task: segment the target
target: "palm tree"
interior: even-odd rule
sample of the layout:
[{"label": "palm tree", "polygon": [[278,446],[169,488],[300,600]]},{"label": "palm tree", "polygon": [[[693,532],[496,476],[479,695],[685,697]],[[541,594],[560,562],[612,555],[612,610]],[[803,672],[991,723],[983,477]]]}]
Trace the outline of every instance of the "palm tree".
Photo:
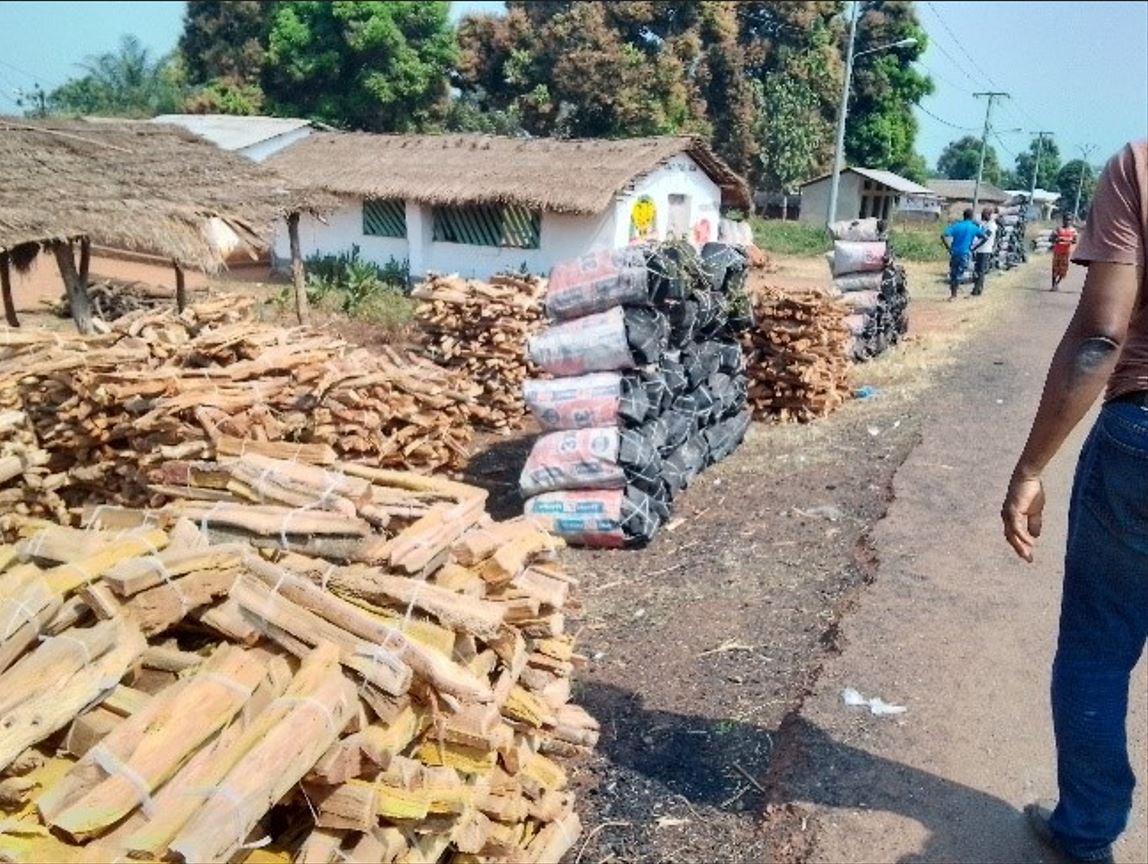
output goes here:
[{"label": "palm tree", "polygon": [[128,34],[121,37],[118,50],[87,58],[79,67],[87,74],[79,78],[70,79],[49,96],[51,108],[60,113],[142,117],[178,110],[183,97],[179,71],[172,57],[154,57],[136,36]]}]

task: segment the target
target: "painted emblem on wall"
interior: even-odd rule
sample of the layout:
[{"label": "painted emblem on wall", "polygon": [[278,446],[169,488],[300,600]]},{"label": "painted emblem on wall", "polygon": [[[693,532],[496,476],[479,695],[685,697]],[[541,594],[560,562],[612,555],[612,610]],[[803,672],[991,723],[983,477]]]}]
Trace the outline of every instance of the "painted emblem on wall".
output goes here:
[{"label": "painted emblem on wall", "polygon": [[641,241],[649,239],[656,239],[656,206],[652,198],[646,194],[638,198],[632,206],[631,213],[630,236],[631,241]]}]

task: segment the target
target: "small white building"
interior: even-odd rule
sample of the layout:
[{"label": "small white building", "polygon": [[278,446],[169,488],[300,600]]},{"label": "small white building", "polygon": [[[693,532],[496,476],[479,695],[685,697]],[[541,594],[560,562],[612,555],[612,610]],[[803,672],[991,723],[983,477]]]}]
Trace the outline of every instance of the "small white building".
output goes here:
[{"label": "small white building", "polygon": [[256,162],[261,162],[278,152],[305,138],[317,129],[330,128],[304,119],[210,114],[168,114],[154,117],[148,122],[179,126],[225,150],[235,153]]},{"label": "small white building", "polygon": [[[407,261],[412,277],[448,272],[481,279],[510,269],[546,274],[555,263],[595,251],[650,239],[685,238],[697,245],[716,239],[722,205],[749,210],[749,186],[696,138],[674,137],[615,140],[518,139],[486,136],[411,136],[319,132],[272,157],[267,164],[287,179],[343,196],[347,204],[323,219],[303,216],[298,227],[303,256],[343,253],[358,245],[362,258],[380,263]],[[277,265],[290,258],[286,225],[279,225],[273,248]]]},{"label": "small white building", "polygon": [[[1043,189],[1038,187],[1032,193],[1032,199],[1026,210],[1026,221],[1049,220],[1061,196],[1058,192]],[[1011,200],[1018,201],[1028,201],[1030,194],[1029,190],[1004,190]]]},{"label": "small white building", "polygon": [[[931,206],[936,197],[929,189],[890,171],[846,166],[840,174],[836,220],[849,220],[860,218],[890,219],[901,203],[903,197],[912,196],[916,207]],[[832,174],[827,174],[801,184],[800,223],[812,225],[825,225],[828,220],[828,211]]]}]

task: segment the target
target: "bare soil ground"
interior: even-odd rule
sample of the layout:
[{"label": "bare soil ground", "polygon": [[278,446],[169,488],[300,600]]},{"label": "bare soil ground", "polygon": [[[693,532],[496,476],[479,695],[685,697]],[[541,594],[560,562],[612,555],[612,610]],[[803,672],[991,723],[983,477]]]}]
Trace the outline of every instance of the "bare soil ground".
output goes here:
[{"label": "bare soil ground", "polygon": [[[944,398],[944,368],[956,361],[965,338],[996,315],[1022,271],[996,278],[982,301],[943,302],[947,292],[935,267],[912,265],[909,272],[914,298],[911,338],[895,352],[855,370],[854,385],[871,384],[880,390],[876,399],[853,402],[827,420],[804,426],[755,424],[740,450],[703,474],[675,506],[678,523],[644,549],[621,551],[570,550],[566,564],[582,579],[584,611],[579,645],[590,661],[579,677],[577,697],[604,725],[599,751],[575,769],[585,837],[568,857],[571,862],[737,861],[802,860],[802,832],[773,831],[762,822],[772,755],[779,744],[778,733],[809,693],[824,659],[837,652],[840,621],[876,568],[869,530],[886,514],[895,472],[913,448],[932,400]],[[515,488],[532,436],[480,440],[466,479],[489,489],[494,515],[507,518],[522,511]],[[782,259],[780,271],[759,278],[778,285],[824,285],[825,264],[817,259]]]}]

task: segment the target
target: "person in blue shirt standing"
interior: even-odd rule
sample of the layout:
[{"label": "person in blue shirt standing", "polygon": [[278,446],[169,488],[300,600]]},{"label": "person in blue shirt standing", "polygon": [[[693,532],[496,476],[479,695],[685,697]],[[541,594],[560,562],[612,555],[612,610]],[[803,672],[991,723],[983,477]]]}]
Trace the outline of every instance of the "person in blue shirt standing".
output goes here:
[{"label": "person in blue shirt standing", "polygon": [[949,225],[941,235],[941,239],[950,255],[949,279],[951,294],[949,300],[957,298],[960,277],[967,268],[970,256],[988,241],[989,233],[973,219],[974,213],[973,208],[965,208],[962,220]]}]

